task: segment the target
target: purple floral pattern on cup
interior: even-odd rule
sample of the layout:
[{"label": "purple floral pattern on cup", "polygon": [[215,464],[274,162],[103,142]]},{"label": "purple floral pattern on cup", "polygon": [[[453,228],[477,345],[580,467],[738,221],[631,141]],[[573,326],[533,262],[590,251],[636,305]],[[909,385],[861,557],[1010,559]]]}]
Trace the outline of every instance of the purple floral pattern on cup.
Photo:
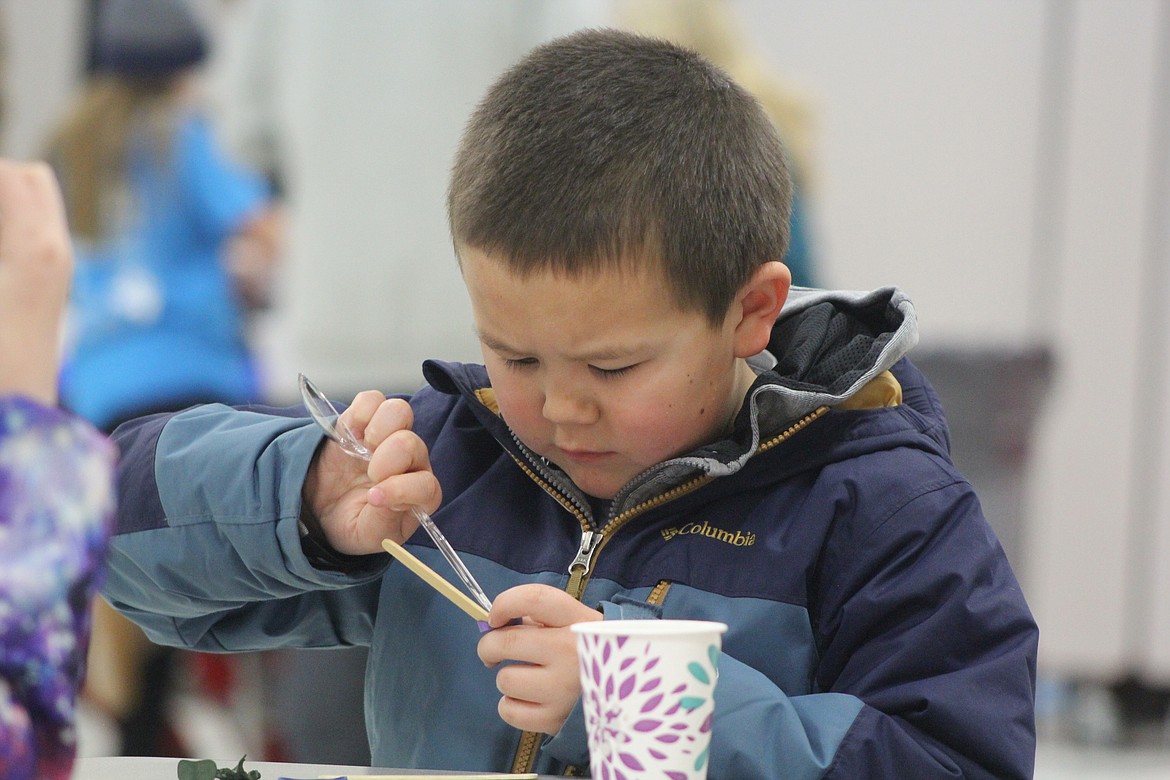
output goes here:
[{"label": "purple floral pattern on cup", "polygon": [[602,780],[628,780],[656,778],[667,780],[694,780],[705,777],[713,710],[713,690],[717,678],[719,647],[709,644],[706,658],[687,659],[684,670],[664,669],[665,660],[644,637],[618,636],[583,636],[579,646],[585,711],[593,776]]}]

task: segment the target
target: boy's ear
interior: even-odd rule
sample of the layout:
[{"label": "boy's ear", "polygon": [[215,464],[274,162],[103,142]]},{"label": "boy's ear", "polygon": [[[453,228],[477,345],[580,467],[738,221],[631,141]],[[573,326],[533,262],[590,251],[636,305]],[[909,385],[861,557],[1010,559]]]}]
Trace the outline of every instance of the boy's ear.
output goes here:
[{"label": "boy's ear", "polygon": [[778,261],[770,261],[761,265],[741,288],[737,294],[733,310],[739,312],[739,322],[735,325],[734,340],[736,357],[746,358],[757,354],[766,348],[770,338],[772,328],[786,300],[791,283],[791,275],[787,266]]}]

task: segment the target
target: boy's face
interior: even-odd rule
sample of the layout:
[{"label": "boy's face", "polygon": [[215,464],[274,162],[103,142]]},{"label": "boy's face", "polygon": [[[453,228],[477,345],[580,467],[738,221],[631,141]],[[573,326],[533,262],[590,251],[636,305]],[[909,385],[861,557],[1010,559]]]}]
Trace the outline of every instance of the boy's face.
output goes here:
[{"label": "boy's face", "polygon": [[659,271],[641,274],[612,271],[574,280],[548,271],[521,278],[484,252],[464,246],[459,253],[487,368],[503,418],[523,443],[564,470],[586,494],[609,499],[630,479],[652,465],[719,438],[728,429],[755,375],[736,354],[734,335],[736,319],[730,314],[722,326],[714,329],[702,312],[678,310]]}]

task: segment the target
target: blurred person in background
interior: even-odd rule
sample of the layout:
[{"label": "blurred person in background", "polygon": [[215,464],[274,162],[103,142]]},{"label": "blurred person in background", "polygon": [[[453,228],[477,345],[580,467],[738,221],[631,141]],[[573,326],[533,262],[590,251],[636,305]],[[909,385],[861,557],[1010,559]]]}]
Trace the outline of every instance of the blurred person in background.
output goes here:
[{"label": "blurred person in background", "polygon": [[[77,269],[70,300],[67,348],[60,379],[61,403],[108,433],[126,419],[203,402],[246,403],[262,400],[264,390],[247,338],[246,311],[264,302],[277,250],[279,219],[264,178],[229,159],[217,143],[200,103],[196,67],[205,60],[209,45],[204,29],[183,0],[100,0],[93,15],[93,72],[48,144],[47,156],[59,176],[77,254]],[[121,724],[122,753],[166,755],[182,748],[167,744],[165,702],[175,654],[151,645],[142,633],[99,601],[96,608],[92,683],[86,693]]]},{"label": "blurred person in background", "polygon": [[[207,43],[203,30],[182,0],[105,0],[98,8],[95,42],[96,71],[53,136],[47,153],[59,176],[78,253],[77,272],[70,309],[71,333],[61,379],[62,403],[108,431],[127,418],[209,401],[240,403],[261,400],[263,393],[244,327],[244,306],[264,299],[264,260],[275,259],[278,222],[264,178],[232,162],[218,145],[199,106],[195,67],[206,57]],[[231,265],[233,241],[248,242],[248,259],[256,261],[246,274],[235,274]]]},{"label": "blurred person in background", "polygon": [[76,750],[76,704],[84,668],[90,625],[89,606],[100,576],[114,507],[113,473],[116,457],[114,447],[89,424],[56,408],[59,331],[73,263],[59,195],[48,166],[0,161],[0,777],[9,780],[63,780],[70,777]]}]

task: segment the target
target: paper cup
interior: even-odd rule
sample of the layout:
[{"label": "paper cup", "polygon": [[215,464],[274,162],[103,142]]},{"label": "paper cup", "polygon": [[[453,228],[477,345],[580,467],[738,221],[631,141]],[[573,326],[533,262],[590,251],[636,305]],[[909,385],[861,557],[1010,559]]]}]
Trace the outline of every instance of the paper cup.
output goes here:
[{"label": "paper cup", "polygon": [[722,633],[728,629],[725,624],[705,621],[648,619],[599,621],[571,625],[577,636],[578,655],[592,776],[597,780],[705,780],[707,773],[716,680]]}]

